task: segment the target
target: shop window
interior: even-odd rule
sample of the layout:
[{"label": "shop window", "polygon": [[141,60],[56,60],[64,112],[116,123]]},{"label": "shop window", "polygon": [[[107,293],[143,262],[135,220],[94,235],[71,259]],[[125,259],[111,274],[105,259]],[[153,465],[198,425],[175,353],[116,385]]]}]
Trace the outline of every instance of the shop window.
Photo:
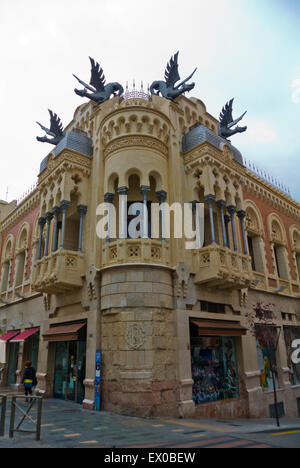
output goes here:
[{"label": "shop window", "polygon": [[[273,364],[275,370],[277,366],[276,361],[276,351],[274,350],[272,351],[265,346],[257,340],[257,347],[258,363],[259,369],[261,373],[260,381],[261,387],[265,390],[274,390],[272,370],[271,369],[271,359],[270,352],[272,352]],[[275,372],[275,384],[276,388],[279,388],[278,379],[278,375],[276,371]]]},{"label": "shop window", "polygon": [[293,386],[300,385],[300,365],[293,364],[291,357],[295,350],[291,347],[294,340],[300,339],[300,327],[284,326],[284,336],[286,347],[288,359],[288,366],[290,370],[290,381]]},{"label": "shop window", "polygon": [[191,336],[192,377],[194,381],[193,390],[193,399],[196,405],[211,402],[231,399],[239,397],[239,391],[236,359],[235,344],[235,338],[229,337],[195,337]]}]

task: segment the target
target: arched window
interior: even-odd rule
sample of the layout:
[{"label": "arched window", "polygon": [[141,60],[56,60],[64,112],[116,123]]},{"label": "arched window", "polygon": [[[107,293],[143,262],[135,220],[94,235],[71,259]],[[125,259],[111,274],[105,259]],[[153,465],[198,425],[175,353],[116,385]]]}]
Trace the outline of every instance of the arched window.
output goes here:
[{"label": "arched window", "polygon": [[28,222],[22,226],[17,239],[17,243],[15,269],[15,287],[22,286],[24,281],[25,275],[25,268],[27,257],[27,253],[29,237],[29,227]]},{"label": "arched window", "polygon": [[9,236],[5,243],[3,251],[2,262],[1,284],[1,293],[2,293],[6,292],[9,288],[10,278],[11,266],[13,250],[13,245],[14,241],[13,236]]},{"label": "arched window", "polygon": [[275,269],[279,278],[289,280],[289,271],[287,253],[287,248],[286,235],[284,227],[279,217],[275,214],[271,214],[268,219],[269,231],[270,240],[273,246],[273,256]]},{"label": "arched window", "polygon": [[260,213],[257,207],[250,201],[245,201],[246,209],[246,224],[247,232],[248,250],[252,260],[252,270],[261,273],[265,273],[266,269],[265,251],[264,240],[264,234],[263,225]]}]

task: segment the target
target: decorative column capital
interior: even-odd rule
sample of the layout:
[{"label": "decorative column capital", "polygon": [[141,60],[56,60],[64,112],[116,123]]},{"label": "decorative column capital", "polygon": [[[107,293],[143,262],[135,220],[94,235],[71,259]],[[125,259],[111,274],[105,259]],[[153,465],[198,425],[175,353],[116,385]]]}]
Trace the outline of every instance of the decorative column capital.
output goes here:
[{"label": "decorative column capital", "polygon": [[156,192],[156,196],[159,202],[162,203],[166,202],[167,198],[167,192],[163,190],[161,190]]},{"label": "decorative column capital", "polygon": [[46,221],[49,225],[50,223],[53,218],[53,213],[51,212],[47,212],[46,215]]},{"label": "decorative column capital", "polygon": [[46,218],[44,217],[40,217],[38,221],[38,224],[42,227],[44,227],[46,223]]},{"label": "decorative column capital", "polygon": [[83,205],[78,205],[77,208],[78,213],[81,215],[86,215],[88,208],[87,206]]},{"label": "decorative column capital", "polygon": [[61,208],[59,206],[55,206],[55,208],[54,206],[52,212],[55,217],[58,217],[59,213],[60,215]]},{"label": "decorative column capital", "polygon": [[226,207],[226,201],[224,200],[218,200],[216,203],[217,207],[221,210],[223,209],[224,211]]},{"label": "decorative column capital", "polygon": [[227,207],[227,210],[228,212],[231,216],[235,214],[236,212],[236,206],[231,205]]},{"label": "decorative column capital", "polygon": [[211,204],[215,202],[215,195],[211,194],[207,195],[204,198],[205,203]]},{"label": "decorative column capital", "polygon": [[141,186],[140,189],[143,196],[144,194],[144,196],[148,194],[148,192],[149,194],[151,190],[150,186]]},{"label": "decorative column capital", "polygon": [[247,214],[246,211],[242,210],[239,210],[237,213],[238,218],[242,221],[246,218]]},{"label": "decorative column capital", "polygon": [[107,192],[104,196],[104,202],[107,203],[112,203],[114,199],[115,195],[113,193]]},{"label": "decorative column capital", "polygon": [[62,210],[65,210],[69,208],[71,204],[71,202],[66,200],[62,200],[64,201],[61,201],[60,205]]},{"label": "decorative column capital", "polygon": [[129,191],[128,187],[119,187],[117,191],[118,191],[119,195],[125,195],[127,196]]}]

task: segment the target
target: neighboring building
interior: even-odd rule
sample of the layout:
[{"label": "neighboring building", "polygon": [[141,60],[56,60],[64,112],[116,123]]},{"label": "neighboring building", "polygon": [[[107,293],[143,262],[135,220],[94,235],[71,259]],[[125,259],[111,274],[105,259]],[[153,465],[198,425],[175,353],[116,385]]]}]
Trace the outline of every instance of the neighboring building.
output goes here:
[{"label": "neighboring building", "polygon": [[[300,404],[300,369],[290,362],[292,340],[300,337],[300,204],[245,167],[241,154],[230,143],[218,136],[218,121],[208,114],[201,100],[180,97],[177,104],[157,96],[133,98],[129,95],[122,100],[114,98],[97,107],[91,101],[78,108],[63,140],[42,162],[37,187],[19,205],[0,204],[1,265],[0,322],[5,329],[7,372],[6,385],[20,385],[24,363],[29,357],[37,367],[38,389],[46,396],[74,400],[89,408],[94,407],[96,350],[102,350],[101,401],[103,409],[142,416],[224,417],[268,417],[272,411],[273,395],[270,376],[266,368],[267,356],[247,329],[246,314],[259,303],[274,304],[278,325],[282,328],[277,355],[279,399],[287,416],[298,417]],[[205,204],[205,241],[202,249],[186,250],[184,238],[128,239],[128,219],[125,214],[132,202],[161,203],[166,200],[169,204],[197,201]],[[124,238],[100,240],[95,231],[100,218],[96,207],[105,201],[115,204],[118,226]],[[150,217],[141,221],[145,229],[151,225]]]}]

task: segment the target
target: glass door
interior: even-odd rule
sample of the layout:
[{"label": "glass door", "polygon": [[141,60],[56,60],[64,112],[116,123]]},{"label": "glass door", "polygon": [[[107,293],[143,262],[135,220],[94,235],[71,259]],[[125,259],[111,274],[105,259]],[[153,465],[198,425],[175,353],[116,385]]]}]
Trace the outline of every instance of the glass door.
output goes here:
[{"label": "glass door", "polygon": [[65,399],[66,395],[67,369],[68,371],[68,342],[57,342],[56,345],[55,364],[54,387],[54,397],[56,398]]},{"label": "glass door", "polygon": [[85,365],[86,341],[71,341],[69,342],[57,342],[56,345],[55,370],[54,383],[54,397],[57,398],[75,401],[78,403],[82,403],[84,396],[84,386],[83,382],[85,378]]},{"label": "glass door", "polygon": [[8,370],[7,386],[12,386],[16,384],[16,373],[17,369],[18,361],[19,343],[10,343],[9,346],[9,351]]}]

